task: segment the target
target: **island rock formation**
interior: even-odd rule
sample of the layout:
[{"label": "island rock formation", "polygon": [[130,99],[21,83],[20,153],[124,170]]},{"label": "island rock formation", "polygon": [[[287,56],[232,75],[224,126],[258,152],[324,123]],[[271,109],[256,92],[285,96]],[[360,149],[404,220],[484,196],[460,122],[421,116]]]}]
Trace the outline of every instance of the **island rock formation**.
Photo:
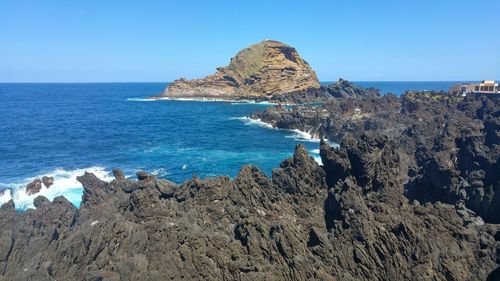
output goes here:
[{"label": "island rock formation", "polygon": [[295,48],[280,42],[272,40],[266,40],[242,50],[231,59],[228,66],[217,68],[216,73],[200,79],[187,80],[183,78],[173,81],[160,95],[152,98],[159,98],[163,97],[174,98],[215,99],[247,99],[264,98],[287,93],[312,89],[317,89],[321,86],[315,73],[306,61],[301,58]]}]

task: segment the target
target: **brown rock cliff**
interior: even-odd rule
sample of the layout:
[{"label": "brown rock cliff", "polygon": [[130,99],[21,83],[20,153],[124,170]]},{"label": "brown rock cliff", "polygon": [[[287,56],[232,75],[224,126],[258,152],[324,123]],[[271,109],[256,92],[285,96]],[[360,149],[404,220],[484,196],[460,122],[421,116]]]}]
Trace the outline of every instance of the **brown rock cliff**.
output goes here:
[{"label": "brown rock cliff", "polygon": [[159,97],[182,98],[202,98],[225,99],[252,98],[278,95],[286,93],[321,87],[315,73],[306,61],[301,58],[295,48],[280,42],[271,40],[266,40],[242,50],[232,58],[228,66],[218,68],[216,73],[200,79],[187,80],[183,78],[173,81]]}]

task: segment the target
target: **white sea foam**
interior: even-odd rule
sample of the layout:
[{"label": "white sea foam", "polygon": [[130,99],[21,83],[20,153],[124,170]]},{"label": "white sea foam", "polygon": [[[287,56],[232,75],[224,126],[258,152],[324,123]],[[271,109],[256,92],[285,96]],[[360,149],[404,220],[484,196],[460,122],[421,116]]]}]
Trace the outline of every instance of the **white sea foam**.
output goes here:
[{"label": "white sea foam", "polygon": [[320,152],[320,150],[318,149],[313,149],[309,150],[309,153],[319,165],[323,165],[322,160],[319,154]]},{"label": "white sea foam", "polygon": [[314,160],[320,165],[323,165],[321,157],[317,156],[313,156]]},{"label": "white sea foam", "polygon": [[244,122],[245,125],[255,125],[267,128],[273,129],[277,129],[270,124],[262,121],[261,119],[254,119],[246,116],[244,117],[234,117],[229,119],[234,120],[239,120],[243,122]]},{"label": "white sea foam", "polygon": [[153,102],[158,100],[158,99],[142,98],[127,98],[126,101],[141,102]]},{"label": "white sea foam", "polygon": [[238,100],[240,101],[235,101],[230,104],[234,105],[247,104],[255,104],[256,102],[252,100]]},{"label": "white sea foam", "polygon": [[[17,183],[1,184],[1,186],[16,186],[16,188],[12,188],[12,193],[3,194],[0,198],[0,204],[4,203],[13,198],[17,210],[25,210],[28,208],[33,208],[33,199],[40,195],[52,200],[56,197],[62,195],[76,206],[79,206],[81,199],[83,189],[80,183],[76,180],[76,176],[80,176],[87,172],[92,173],[102,180],[107,181],[111,181],[113,178],[110,173],[101,167],[91,167],[87,168],[72,170],[57,169],[49,173],[30,178],[27,178],[21,182]],[[43,184],[40,192],[34,194],[28,195],[25,189],[25,186],[36,178],[40,178],[44,176],[53,177],[54,179],[54,184],[47,189]]]},{"label": "white sea foam", "polygon": [[166,97],[162,98],[158,98],[162,100],[182,101],[204,102],[222,102],[233,103],[237,103],[240,101],[236,100],[227,99],[209,98],[179,98]]},{"label": "white sea foam", "polygon": [[126,101],[141,102],[150,102],[166,100],[175,101],[180,101],[203,102],[223,102],[230,103],[234,105],[245,104],[253,104],[267,106],[274,106],[279,104],[277,103],[265,101],[257,102],[253,100],[237,100],[231,99],[209,98],[203,98],[169,97],[155,97],[153,98],[127,98]]},{"label": "white sea foam", "polygon": [[151,174],[158,177],[163,177],[169,174],[164,168],[160,168],[152,170],[150,174]]},{"label": "white sea foam", "polygon": [[296,129],[292,130],[293,134],[285,137],[290,138],[292,138],[298,141],[305,141],[316,142],[320,142],[320,139],[318,138],[313,137],[310,133],[311,132],[306,132]]},{"label": "white sea foam", "polygon": [[7,202],[12,198],[11,191],[10,189],[6,189],[1,191],[0,192],[0,205]]},{"label": "white sea foam", "polygon": [[[239,120],[245,123],[245,125],[255,125],[271,129],[282,130],[291,132],[291,134],[284,137],[291,138],[297,141],[320,142],[320,138],[316,138],[311,135],[310,132],[311,131],[307,132],[296,129],[291,130],[287,129],[284,129],[273,127],[273,125],[269,123],[264,122],[260,119],[254,119],[247,116],[243,117],[233,117],[229,119],[232,120]],[[333,146],[337,146],[337,144],[332,142],[328,142]]]},{"label": "white sea foam", "polygon": [[253,100],[240,100],[230,103],[233,105],[251,104],[261,105],[266,106],[274,106],[278,105],[278,103],[266,101],[263,101],[257,102]]},{"label": "white sea foam", "polygon": [[[260,102],[256,102],[256,104],[263,105],[278,105],[279,103],[272,102],[266,101],[262,101]],[[283,103],[281,104],[283,105],[287,105],[289,104]]]}]

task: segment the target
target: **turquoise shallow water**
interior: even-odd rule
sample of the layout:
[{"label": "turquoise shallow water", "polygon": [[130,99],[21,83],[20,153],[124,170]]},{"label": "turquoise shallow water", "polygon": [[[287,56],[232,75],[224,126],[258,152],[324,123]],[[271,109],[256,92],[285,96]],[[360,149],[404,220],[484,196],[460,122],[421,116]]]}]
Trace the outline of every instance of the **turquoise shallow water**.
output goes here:
[{"label": "turquoise shallow water", "polygon": [[[0,175],[0,190],[7,190],[0,194],[0,204],[13,198],[19,210],[31,207],[33,196],[28,196],[17,189],[37,177],[47,175],[55,177],[55,184],[49,189],[43,189],[41,193],[50,199],[63,194],[78,207],[82,190],[75,177],[86,171],[91,171],[104,180],[111,180],[110,172],[113,167],[121,168],[129,176],[133,176],[136,170],[143,169],[158,176],[180,183],[195,174],[201,177],[220,175],[235,176],[242,165],[255,164],[268,174],[284,159],[292,155],[295,144],[300,143],[305,144],[315,158],[319,158],[317,141],[308,139],[299,133],[272,129],[244,117],[257,110],[263,110],[266,105],[252,104],[236,104],[220,102],[170,101],[145,101],[141,98],[156,94],[165,87],[166,83],[89,83],[85,84],[0,84]],[[378,84],[374,82],[360,82],[364,86],[380,86],[393,89],[404,88],[405,84]],[[436,84],[430,83],[427,87],[448,88],[450,83]]]}]

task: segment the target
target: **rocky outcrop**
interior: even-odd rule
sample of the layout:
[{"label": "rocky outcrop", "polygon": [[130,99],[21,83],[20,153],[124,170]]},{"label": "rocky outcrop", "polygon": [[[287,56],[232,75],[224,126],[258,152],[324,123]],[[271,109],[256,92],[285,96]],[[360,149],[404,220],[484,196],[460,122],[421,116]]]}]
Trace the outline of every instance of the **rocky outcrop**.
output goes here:
[{"label": "rocky outcrop", "polygon": [[319,82],[316,75],[307,62],[300,57],[295,48],[277,41],[267,40],[242,50],[232,58],[228,66],[218,68],[216,73],[200,79],[187,80],[182,78],[172,82],[159,97],[180,98],[231,99],[245,99],[268,98],[272,96],[277,96],[287,93],[319,88]]},{"label": "rocky outcrop", "polygon": [[26,185],[26,191],[28,195],[37,193],[41,190],[42,186],[42,181],[38,178],[36,179],[33,180],[33,181]]},{"label": "rocky outcrop", "polygon": [[[495,95],[469,95],[465,97],[440,93],[427,93],[423,94],[407,93],[402,100],[402,114],[409,124],[403,133],[404,143],[412,146],[417,167],[420,169],[414,181],[408,184],[408,196],[424,202],[434,202],[438,201],[450,203],[464,202],[466,206],[476,212],[486,221],[500,223],[500,177],[498,177],[500,152],[500,98]],[[410,122],[411,118],[419,122]]]},{"label": "rocky outcrop", "polygon": [[[313,136],[317,138],[326,138],[333,141],[338,142],[348,133],[358,137],[365,131],[370,130],[394,130],[402,127],[395,122],[393,127],[386,126],[387,123],[395,121],[395,117],[399,113],[401,105],[399,100],[394,94],[388,94],[378,98],[378,92],[361,88],[357,88],[353,89],[353,84],[341,80],[330,88],[336,88],[335,92],[329,92],[322,87],[324,100],[312,105],[302,105],[290,107],[276,106],[278,107],[268,107],[264,112],[255,112],[251,114],[252,118],[261,120],[275,127],[283,129],[297,130],[308,132]],[[334,94],[338,97],[344,97],[347,93],[352,93],[346,98],[334,98]]]},{"label": "rocky outcrop", "polygon": [[54,184],[54,178],[52,177],[47,176],[43,176],[41,181],[42,181],[43,184],[48,188]]},{"label": "rocky outcrop", "polygon": [[113,169],[114,181],[105,182],[88,172],[78,178],[84,189],[81,206],[79,210],[62,196],[51,201],[39,195],[34,201],[35,209],[17,213],[12,200],[0,206],[0,280],[339,280],[500,280],[500,198],[499,156],[500,152],[500,124],[499,97],[494,95],[457,95],[440,92],[407,92],[401,97],[390,95],[379,96],[348,89],[354,85],[339,81],[343,93],[336,96],[330,93],[327,102],[310,106],[276,107],[253,115],[280,128],[299,129],[339,142],[340,146],[334,149],[323,140],[320,145],[321,166],[309,156],[305,147],[298,145],[292,157],[283,161],[269,177],[255,166],[244,166],[233,180],[224,176],[202,179],[195,177],[180,184],[157,178],[145,171],[136,172],[137,180],[128,180],[120,170]]},{"label": "rocky outcrop", "polygon": [[[345,140],[339,149],[331,149],[323,142],[321,152],[326,175],[334,175],[327,180],[330,190],[325,205],[325,215],[327,226],[334,233],[338,243],[351,243],[352,252],[340,249],[345,255],[352,256],[358,263],[358,271],[373,277],[377,275],[372,265],[379,262],[387,267],[386,275],[381,279],[390,280],[474,280],[487,279],[469,272],[482,271],[480,262],[466,265],[457,262],[468,255],[470,259],[487,254],[482,252],[487,246],[496,244],[495,236],[499,229],[497,225],[486,225],[471,212],[462,206],[455,206],[439,203],[422,205],[417,201],[410,202],[403,194],[406,179],[400,168],[405,162],[406,154],[399,149],[397,144],[383,135],[364,135],[358,140]],[[483,229],[488,229],[488,238],[473,235],[463,239],[454,240],[458,233],[470,233],[469,229]],[[441,273],[432,272],[438,260],[444,263],[440,266]],[[461,245],[472,245],[476,243],[475,250],[462,250]],[[391,271],[396,263],[402,271]],[[367,236],[377,242],[372,244]],[[337,169],[341,170],[341,176],[337,175]],[[389,256],[389,252],[396,253]]]},{"label": "rocky outcrop", "polygon": [[369,88],[358,87],[353,83],[341,78],[335,83],[331,84],[324,87],[325,91],[329,93],[332,97],[339,98],[356,98],[356,99],[372,97],[380,97],[380,90],[371,87]]},{"label": "rocky outcrop", "polygon": [[42,183],[46,188],[50,188],[54,183],[54,179],[53,177],[43,176],[42,179],[37,178],[33,180],[33,181],[26,185],[25,189],[27,194],[29,195],[37,193],[42,189]]},{"label": "rocky outcrop", "polygon": [[353,83],[343,79],[339,79],[337,82],[317,88],[310,88],[306,90],[299,90],[281,94],[256,98],[255,101],[271,101],[282,104],[311,104],[324,103],[336,98],[345,98],[360,99],[380,96],[380,90],[373,88],[365,88],[357,86]]},{"label": "rocky outcrop", "polygon": [[[498,95],[469,95],[465,96],[443,92],[407,92],[400,98],[390,94],[381,97],[347,98],[336,98],[316,106],[297,106],[290,108],[280,106],[251,114],[253,118],[257,118],[276,127],[286,129],[296,129],[308,132],[313,136],[327,138],[338,143],[345,141],[345,137],[358,140],[366,132],[374,132],[387,136],[406,156],[400,171],[400,175],[408,175],[406,186],[407,197],[422,202],[444,202],[456,205],[462,202],[488,222],[500,223],[500,177],[498,177],[500,148],[500,99]],[[339,171],[345,170],[341,166]]]},{"label": "rocky outcrop", "polygon": [[412,203],[404,195],[404,178],[398,172],[406,157],[393,140],[379,135],[364,135],[358,139],[346,139],[338,150],[321,143],[321,157],[326,166],[320,167],[301,145],[297,146],[293,157],[282,162],[270,179],[254,166],[244,166],[233,180],[226,177],[200,179],[196,177],[179,185],[159,179],[142,171],[137,174],[138,181],[125,179],[119,170],[114,171],[116,179],[107,183],[88,173],[78,178],[84,188],[82,207],[77,209],[61,196],[51,201],[37,196],[34,209],[18,214],[11,200],[0,208],[0,280],[293,280],[482,280],[495,275],[496,246],[500,238],[498,226],[480,223],[475,215],[464,206],[458,207],[441,203]]}]

